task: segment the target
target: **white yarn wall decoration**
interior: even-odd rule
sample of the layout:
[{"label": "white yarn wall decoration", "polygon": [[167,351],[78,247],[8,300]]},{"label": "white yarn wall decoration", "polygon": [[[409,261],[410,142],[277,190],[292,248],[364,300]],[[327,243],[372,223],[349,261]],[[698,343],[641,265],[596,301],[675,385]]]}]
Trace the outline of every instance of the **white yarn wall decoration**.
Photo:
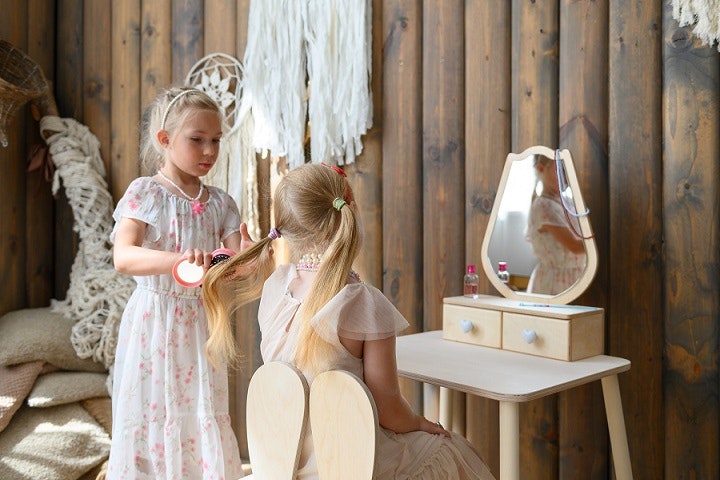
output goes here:
[{"label": "white yarn wall decoration", "polygon": [[681,27],[688,26],[693,26],[693,33],[706,44],[711,47],[717,45],[718,52],[720,49],[720,0],[672,0],[673,14],[673,18],[678,21]]},{"label": "white yarn wall decoration", "polygon": [[362,152],[362,137],[372,125],[372,97],[370,85],[372,69],[371,34],[372,11],[370,1],[344,0],[332,2],[332,9],[326,0],[308,0],[303,2],[303,23],[305,32],[307,67],[310,88],[309,105],[309,120],[311,127],[311,152],[314,162],[329,161],[340,164],[353,163],[356,156]]},{"label": "white yarn wall decoration", "polygon": [[252,144],[253,120],[246,110],[241,110],[241,106],[244,88],[244,77],[243,66],[235,57],[222,53],[213,53],[201,59],[192,67],[185,80],[185,84],[205,92],[218,103],[224,113],[227,129],[222,141],[216,164],[204,179],[207,184],[217,186],[227,192],[238,204],[242,220],[247,223],[248,231],[253,238],[259,238],[260,233],[256,170],[257,170],[255,150]]},{"label": "white yarn wall decoration", "polygon": [[255,123],[253,145],[259,151],[270,150],[273,156],[285,156],[289,169],[305,163],[304,148],[306,120],[310,123],[312,162],[353,163],[362,148],[361,137],[372,124],[372,99],[370,86],[371,66],[371,0],[251,0],[248,24],[248,42],[244,57],[245,87],[242,109],[251,110]]},{"label": "white yarn wall decoration", "polygon": [[78,250],[71,269],[70,283],[65,300],[51,302],[52,309],[76,320],[71,333],[71,343],[80,358],[91,358],[111,369],[114,361],[118,327],[124,309],[136,285],[132,277],[119,274],[113,266],[110,234],[114,225],[112,216],[114,203],[105,180],[105,170],[100,153],[99,142],[86,126],[70,118],[63,119],[55,116],[43,116],[40,121],[40,131],[47,136],[46,140],[55,168],[51,193],[56,194],[62,181],[74,218],[73,228],[79,235]]}]

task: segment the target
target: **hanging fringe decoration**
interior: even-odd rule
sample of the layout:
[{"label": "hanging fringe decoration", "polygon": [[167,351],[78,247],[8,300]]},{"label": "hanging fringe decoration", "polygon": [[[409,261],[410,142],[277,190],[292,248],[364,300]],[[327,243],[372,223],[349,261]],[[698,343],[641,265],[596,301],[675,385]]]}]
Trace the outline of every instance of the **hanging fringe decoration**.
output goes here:
[{"label": "hanging fringe decoration", "polygon": [[692,26],[694,35],[698,37],[704,43],[711,47],[717,45],[718,52],[720,49],[720,0],[672,0],[673,14],[673,18],[677,21],[681,27]]},{"label": "hanging fringe decoration", "polygon": [[65,301],[52,300],[51,309],[75,320],[70,339],[79,358],[91,358],[111,369],[114,361],[119,323],[124,309],[136,285],[132,277],[119,274],[114,268],[112,261],[112,250],[109,240],[113,224],[112,214],[114,203],[104,178],[105,170],[100,153],[99,142],[87,127],[70,118],[62,119],[55,116],[43,116],[40,121],[40,129],[46,141],[55,166],[52,193],[56,195],[62,183],[74,216],[73,229],[80,235],[78,250],[71,269],[70,282]]},{"label": "hanging fringe decoration", "polygon": [[362,150],[361,138],[372,124],[372,99],[370,87],[371,65],[371,1],[345,0],[253,0],[250,7],[247,49],[244,56],[245,88],[242,109],[251,110],[255,124],[253,144],[258,151],[271,150],[273,157],[286,156],[288,167],[293,168],[306,162],[304,151],[306,122],[309,118],[312,162],[352,163]]},{"label": "hanging fringe decoration", "polygon": [[216,101],[223,111],[228,130],[222,140],[216,164],[204,179],[205,183],[221,188],[231,196],[239,206],[241,218],[247,224],[249,234],[254,238],[260,238],[260,231],[257,192],[256,165],[256,157],[252,142],[253,121],[247,111],[241,110],[241,106],[244,87],[244,74],[242,65],[235,57],[222,53],[213,53],[201,59],[192,67],[185,80],[185,84],[203,91]]},{"label": "hanging fringe decoration", "polygon": [[337,1],[332,3],[335,8],[330,8],[325,0],[309,0],[303,3],[303,22],[305,30],[310,97],[309,102],[309,119],[311,127],[311,151],[313,163],[331,160],[335,163],[344,164],[353,163],[356,156],[362,152],[361,138],[372,125],[372,98],[370,84],[372,68],[371,47],[371,26],[372,14],[370,1]]}]

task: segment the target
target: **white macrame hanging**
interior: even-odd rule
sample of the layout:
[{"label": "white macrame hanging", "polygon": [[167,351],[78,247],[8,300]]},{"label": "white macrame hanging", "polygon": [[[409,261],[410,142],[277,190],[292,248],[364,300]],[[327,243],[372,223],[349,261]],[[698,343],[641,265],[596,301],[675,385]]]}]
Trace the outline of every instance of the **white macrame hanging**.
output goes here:
[{"label": "white macrame hanging", "polygon": [[259,238],[260,232],[257,191],[257,168],[255,150],[252,144],[253,120],[246,110],[242,112],[240,108],[244,89],[243,66],[235,57],[222,53],[213,53],[201,59],[192,67],[185,80],[185,84],[203,91],[216,101],[223,111],[228,130],[223,137],[216,164],[204,179],[205,183],[224,189],[236,202],[240,210],[241,219],[247,223],[249,234],[254,238]]},{"label": "white macrame hanging", "polygon": [[372,98],[370,85],[372,69],[371,32],[372,11],[370,1],[345,0],[329,3],[323,0],[309,0],[302,2],[309,87],[309,115],[312,162],[322,161],[343,164],[353,163],[356,156],[362,152],[362,137],[372,125]]},{"label": "white macrame hanging", "polygon": [[720,0],[672,0],[673,14],[673,18],[678,21],[681,27],[692,26],[694,35],[696,36],[709,46],[717,45],[718,52],[720,49]]},{"label": "white macrame hanging", "polygon": [[100,153],[99,142],[86,126],[73,119],[46,115],[40,119],[40,130],[49,148],[55,168],[51,193],[56,194],[62,184],[74,217],[73,230],[79,234],[78,250],[71,269],[70,282],[65,301],[52,300],[51,309],[76,320],[71,333],[71,342],[79,358],[91,358],[111,370],[114,361],[119,323],[124,309],[136,285],[132,277],[118,273],[113,266],[110,236],[114,223],[112,216],[114,203],[105,180],[105,169]]},{"label": "white macrame hanging", "polygon": [[253,0],[250,6],[247,48],[244,55],[245,80],[242,110],[251,110],[255,124],[253,144],[258,151],[271,151],[273,156],[285,156],[289,169],[305,163],[306,124],[309,119],[312,162],[352,163],[362,150],[361,137],[372,124],[372,100],[370,86],[371,64],[371,1],[353,0]]}]

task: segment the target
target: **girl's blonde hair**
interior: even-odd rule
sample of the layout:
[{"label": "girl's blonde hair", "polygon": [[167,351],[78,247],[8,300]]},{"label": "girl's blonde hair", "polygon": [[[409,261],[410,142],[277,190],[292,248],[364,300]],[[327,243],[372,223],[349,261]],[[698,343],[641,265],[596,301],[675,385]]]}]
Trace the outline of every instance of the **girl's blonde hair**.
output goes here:
[{"label": "girl's blonde hair", "polygon": [[181,129],[188,117],[200,110],[205,110],[216,112],[225,130],[223,115],[217,103],[203,91],[187,87],[174,87],[166,90],[158,95],[155,100],[144,110],[141,123],[140,161],[143,168],[150,174],[156,173],[162,166],[164,162],[164,151],[157,137],[157,131],[166,130],[171,137]]},{"label": "girl's blonde hair", "polygon": [[[334,355],[333,348],[316,333],[310,321],[346,284],[359,248],[360,236],[357,216],[352,203],[352,193],[343,174],[325,166],[316,164],[306,164],[290,171],[277,186],[274,202],[274,216],[277,229],[286,241],[291,259],[296,262],[302,254],[313,251],[322,254],[322,261],[317,275],[295,318],[302,322],[295,362],[299,368],[317,372],[324,371]],[[237,357],[230,319],[239,307],[260,296],[264,282],[274,270],[274,262],[270,252],[271,237],[265,237],[249,249],[208,270],[203,282],[203,296],[209,324],[209,338],[207,344],[207,352],[211,360],[235,361]],[[347,204],[338,203],[335,199],[343,199]]]}]

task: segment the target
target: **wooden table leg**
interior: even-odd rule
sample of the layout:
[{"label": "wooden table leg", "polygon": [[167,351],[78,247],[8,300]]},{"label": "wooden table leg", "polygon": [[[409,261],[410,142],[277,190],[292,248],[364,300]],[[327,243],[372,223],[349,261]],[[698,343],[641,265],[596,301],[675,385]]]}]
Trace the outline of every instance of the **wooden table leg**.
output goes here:
[{"label": "wooden table leg", "polygon": [[448,430],[452,429],[452,420],[453,416],[452,412],[453,404],[453,391],[445,387],[440,387],[439,414],[439,422]]},{"label": "wooden table leg", "polygon": [[500,423],[499,427],[500,443],[500,480],[519,480],[520,476],[519,471],[519,404],[514,402],[499,401],[499,419]]},{"label": "wooden table leg", "polygon": [[617,480],[632,480],[632,472],[626,431],[621,400],[617,375],[610,375],[601,379],[610,439],[612,454],[615,470]]}]

